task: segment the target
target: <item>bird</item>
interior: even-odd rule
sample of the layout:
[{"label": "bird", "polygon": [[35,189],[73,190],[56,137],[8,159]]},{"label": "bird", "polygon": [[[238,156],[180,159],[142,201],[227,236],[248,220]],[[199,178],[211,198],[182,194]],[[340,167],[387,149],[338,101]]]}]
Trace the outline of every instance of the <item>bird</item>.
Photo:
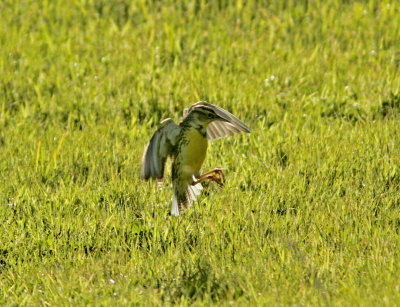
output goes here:
[{"label": "bird", "polygon": [[141,179],[147,182],[150,178],[157,180],[160,185],[163,181],[165,164],[168,157],[173,158],[172,169],[172,173],[173,193],[171,211],[171,216],[179,216],[183,210],[188,208],[200,193],[203,187],[203,182],[207,185],[213,181],[220,185],[224,184],[225,178],[222,170],[218,168],[200,175],[200,170],[206,156],[208,143],[227,136],[232,136],[236,133],[244,132],[250,133],[249,127],[228,111],[218,106],[209,103],[205,101],[199,101],[183,111],[183,120],[178,125],[170,118],[161,121],[159,127],[152,136],[144,152],[143,157],[141,173]]}]

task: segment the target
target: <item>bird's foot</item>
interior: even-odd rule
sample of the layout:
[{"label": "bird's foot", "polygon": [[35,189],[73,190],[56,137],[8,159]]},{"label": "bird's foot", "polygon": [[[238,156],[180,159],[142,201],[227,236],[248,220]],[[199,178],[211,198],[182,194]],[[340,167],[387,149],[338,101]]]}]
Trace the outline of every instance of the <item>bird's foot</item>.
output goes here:
[{"label": "bird's foot", "polygon": [[216,168],[213,170],[208,172],[201,175],[198,179],[198,180],[191,184],[194,185],[195,185],[199,183],[205,182],[205,186],[208,187],[208,186],[212,181],[216,182],[219,186],[223,186],[225,182],[225,177],[223,172],[222,169],[218,168]]}]

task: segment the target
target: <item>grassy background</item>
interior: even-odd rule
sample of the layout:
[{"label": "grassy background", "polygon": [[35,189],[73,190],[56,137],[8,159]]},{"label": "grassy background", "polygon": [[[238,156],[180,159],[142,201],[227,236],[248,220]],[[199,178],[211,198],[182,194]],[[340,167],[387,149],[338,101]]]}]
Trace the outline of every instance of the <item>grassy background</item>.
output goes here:
[{"label": "grassy background", "polygon": [[[270,1],[263,4],[255,1],[122,1],[60,1],[0,1],[0,305],[55,305],[196,304],[392,305],[399,302],[400,156],[399,120],[400,6],[398,2],[374,1]],[[179,120],[184,108],[201,99],[217,104],[231,111],[251,127],[253,134],[217,141],[210,146],[204,170],[222,166],[225,170],[227,184],[222,190],[213,185],[183,217],[169,217],[171,194],[170,173],[163,191],[138,179],[143,149],[162,118],[169,117]]]}]

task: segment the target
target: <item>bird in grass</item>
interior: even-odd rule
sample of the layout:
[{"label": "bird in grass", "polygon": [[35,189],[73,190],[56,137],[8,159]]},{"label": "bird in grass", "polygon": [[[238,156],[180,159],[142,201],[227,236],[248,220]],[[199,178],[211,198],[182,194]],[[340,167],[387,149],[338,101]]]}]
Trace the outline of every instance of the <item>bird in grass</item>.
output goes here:
[{"label": "bird in grass", "polygon": [[250,133],[250,129],[241,121],[231,113],[215,105],[210,104],[204,101],[201,101],[194,104],[189,108],[184,110],[183,119],[178,125],[170,117],[162,121],[159,128],[153,135],[144,152],[141,174],[141,178],[146,181],[152,178],[162,183],[164,172],[165,163],[168,157],[173,158],[172,171],[173,193],[171,215],[177,216],[193,202],[200,193],[202,186],[201,182],[210,183],[212,180],[223,186],[224,181],[224,176],[222,170],[217,168],[200,176],[200,170],[206,155],[208,141],[213,141],[217,139],[243,132]]}]

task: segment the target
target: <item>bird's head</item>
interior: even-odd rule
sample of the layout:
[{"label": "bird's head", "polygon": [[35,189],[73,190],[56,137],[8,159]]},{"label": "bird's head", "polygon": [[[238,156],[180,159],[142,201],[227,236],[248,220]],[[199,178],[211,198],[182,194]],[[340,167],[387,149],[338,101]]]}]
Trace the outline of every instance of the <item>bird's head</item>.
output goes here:
[{"label": "bird's head", "polygon": [[198,108],[192,112],[193,120],[197,122],[202,125],[206,125],[215,120],[220,119],[220,117],[216,114],[214,110],[207,108]]},{"label": "bird's head", "polygon": [[209,123],[213,121],[218,120],[226,121],[226,119],[220,116],[214,106],[205,102],[202,101],[197,103],[192,106],[186,111],[188,116],[190,116],[192,122],[198,124],[198,125],[207,126]]},{"label": "bird's head", "polygon": [[[219,136],[219,137],[228,135],[232,135],[233,132],[238,132],[242,131],[250,133],[250,129],[241,121],[232,114],[225,110],[215,105],[210,104],[204,101],[201,101],[194,104],[189,108],[184,110],[184,117],[182,123],[193,126],[198,127],[205,129],[208,129],[208,125],[212,122],[217,122],[211,124],[213,126],[210,131],[211,135],[211,138]],[[218,123],[219,122],[226,122],[224,124]]]}]

